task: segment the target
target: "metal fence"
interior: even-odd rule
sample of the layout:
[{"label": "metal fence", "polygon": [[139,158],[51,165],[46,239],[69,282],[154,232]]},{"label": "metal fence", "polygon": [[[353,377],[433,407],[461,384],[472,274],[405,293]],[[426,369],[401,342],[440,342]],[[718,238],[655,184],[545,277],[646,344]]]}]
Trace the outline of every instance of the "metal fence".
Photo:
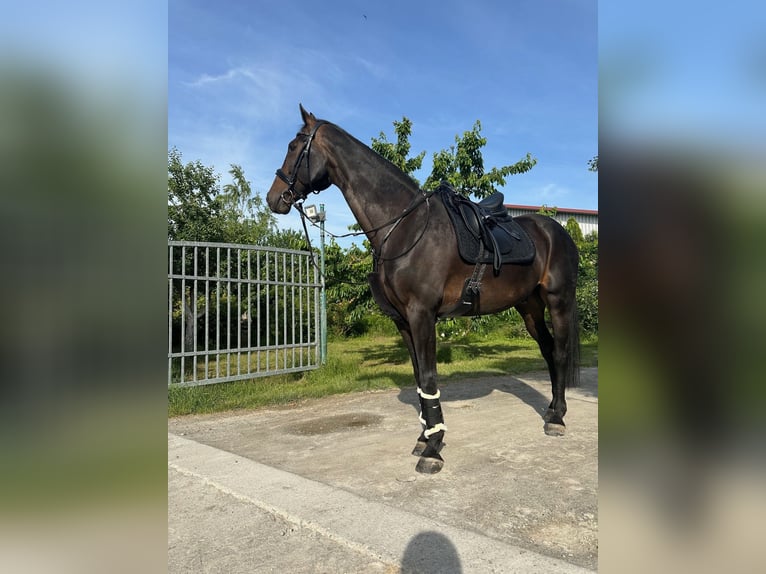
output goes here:
[{"label": "metal fence", "polygon": [[190,386],[246,379],[318,368],[320,361],[320,278],[310,252],[232,244],[168,241],[168,385]]}]

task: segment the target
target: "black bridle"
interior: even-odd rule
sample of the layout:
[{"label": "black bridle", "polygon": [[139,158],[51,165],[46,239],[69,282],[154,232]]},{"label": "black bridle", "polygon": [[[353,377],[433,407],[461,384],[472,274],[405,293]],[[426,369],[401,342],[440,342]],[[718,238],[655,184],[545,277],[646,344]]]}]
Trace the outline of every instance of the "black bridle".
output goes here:
[{"label": "black bridle", "polygon": [[306,186],[309,192],[314,192],[311,180],[310,161],[310,155],[311,145],[318,130],[321,126],[330,122],[322,120],[318,120],[309,134],[298,134],[306,136],[306,140],[303,149],[297,158],[289,176],[285,174],[281,168],[276,170],[276,176],[288,185],[288,189],[281,193],[281,198],[284,203],[289,205],[293,205],[306,199],[308,192],[304,192],[300,193],[294,188],[297,181],[299,168],[305,156],[306,160],[307,170],[309,180]]},{"label": "black bridle", "polygon": [[[376,267],[378,262],[397,259],[410,251],[422,238],[430,220],[430,204],[429,200],[434,191],[422,191],[415,196],[401,214],[370,230],[337,235],[327,232],[331,236],[335,238],[376,234],[384,228],[389,227],[388,231],[384,237],[378,250],[373,249],[373,257]],[[306,223],[307,218],[313,226],[317,225],[305,214],[302,204],[310,192],[319,193],[313,186],[311,179],[310,162],[310,155],[311,145],[318,130],[322,125],[330,123],[324,120],[318,120],[309,134],[301,133],[297,134],[306,138],[303,149],[295,160],[290,176],[286,175],[281,168],[276,170],[276,176],[289,186],[281,195],[281,199],[285,204],[294,206],[301,216],[301,220],[308,245],[311,251],[311,244]],[[428,209],[426,222],[421,231],[420,235],[411,246],[401,253],[393,257],[383,258],[382,253],[383,247],[402,220],[415,211],[424,202]],[[304,157],[306,158],[307,171],[309,180],[306,186],[307,191],[299,192],[295,189],[299,170]]]}]

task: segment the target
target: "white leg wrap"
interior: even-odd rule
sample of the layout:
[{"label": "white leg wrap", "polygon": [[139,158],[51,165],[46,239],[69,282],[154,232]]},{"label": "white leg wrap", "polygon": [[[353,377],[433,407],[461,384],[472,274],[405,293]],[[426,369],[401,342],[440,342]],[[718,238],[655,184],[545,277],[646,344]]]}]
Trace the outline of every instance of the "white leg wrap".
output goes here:
[{"label": "white leg wrap", "polygon": [[[446,431],[447,427],[442,423],[438,423],[433,427],[425,429],[423,434],[427,438],[440,431]],[[423,392],[419,386],[417,390],[418,395],[423,399],[430,400],[438,400],[440,397],[440,391],[437,389],[436,393],[432,395]],[[424,427],[427,427],[427,423],[423,416],[422,411],[419,414],[419,420]]]},{"label": "white leg wrap", "polygon": [[418,386],[417,391],[418,395],[424,398],[425,399],[439,399],[440,397],[440,390],[437,390],[436,394],[432,395],[431,395],[424,393]]},{"label": "white leg wrap", "polygon": [[427,438],[428,438],[433,434],[440,431],[447,431],[447,429],[446,425],[442,423],[439,423],[433,427],[429,429],[426,429],[423,434]]}]

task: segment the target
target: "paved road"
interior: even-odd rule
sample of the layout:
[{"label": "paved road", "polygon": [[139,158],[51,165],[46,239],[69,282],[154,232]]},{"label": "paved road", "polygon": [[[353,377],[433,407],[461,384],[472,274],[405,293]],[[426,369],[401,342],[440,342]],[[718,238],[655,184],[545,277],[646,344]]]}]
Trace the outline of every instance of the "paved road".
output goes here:
[{"label": "paved road", "polygon": [[447,427],[444,471],[432,477],[414,472],[417,459],[409,454],[419,431],[414,388],[331,397],[284,408],[170,419],[168,439],[169,572],[283,573],[288,572],[434,572],[585,572],[597,568],[597,369],[583,369],[581,387],[568,392],[567,436],[561,438],[544,436],[541,416],[551,399],[546,374],[534,373],[516,378],[495,377],[442,385],[442,399]]}]

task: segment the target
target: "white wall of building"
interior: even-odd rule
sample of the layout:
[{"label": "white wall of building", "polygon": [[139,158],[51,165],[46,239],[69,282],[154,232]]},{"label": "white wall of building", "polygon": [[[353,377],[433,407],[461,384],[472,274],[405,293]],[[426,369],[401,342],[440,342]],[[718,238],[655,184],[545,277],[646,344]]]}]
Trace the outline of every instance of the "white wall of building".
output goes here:
[{"label": "white wall of building", "polygon": [[[593,232],[598,233],[598,212],[585,210],[570,210],[563,208],[559,208],[554,218],[565,227],[567,221],[572,217],[577,221],[584,236],[588,235]],[[523,214],[536,213],[540,210],[540,206],[521,206],[513,205],[507,207],[511,216],[515,217]]]}]

